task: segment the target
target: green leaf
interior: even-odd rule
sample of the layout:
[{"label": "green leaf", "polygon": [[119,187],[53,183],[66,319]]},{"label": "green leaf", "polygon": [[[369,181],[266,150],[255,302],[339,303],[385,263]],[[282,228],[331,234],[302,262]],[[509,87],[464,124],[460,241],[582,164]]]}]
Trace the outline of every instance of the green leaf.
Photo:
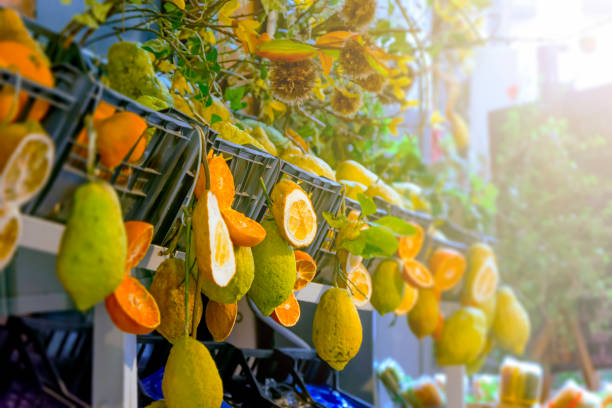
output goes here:
[{"label": "green leaf", "polygon": [[362,193],[359,193],[357,197],[360,204],[362,213],[361,212],[361,216],[362,218],[376,213],[377,209],[376,205],[373,199],[367,196]]},{"label": "green leaf", "polygon": [[222,121],[222,118],[218,115],[213,113],[211,116],[211,125],[216,123]]},{"label": "green leaf", "polygon": [[352,254],[358,256],[362,254],[366,246],[366,237],[361,232],[356,239],[352,240],[343,240],[341,247],[345,249]]},{"label": "green leaf", "polygon": [[382,226],[373,226],[364,230],[359,234],[365,236],[366,247],[363,252],[363,256],[368,258],[371,257],[388,257],[393,255],[397,251],[398,245],[398,241],[393,231],[386,227]]},{"label": "green leaf", "polygon": [[340,229],[346,225],[346,221],[347,221],[346,217],[342,216],[335,216],[331,213],[327,212],[323,212],[323,216],[324,218],[331,227],[335,229]]},{"label": "green leaf", "polygon": [[395,233],[401,236],[410,236],[416,233],[416,229],[409,223],[399,218],[392,216],[384,216],[374,222],[374,224],[386,227],[393,231]]}]

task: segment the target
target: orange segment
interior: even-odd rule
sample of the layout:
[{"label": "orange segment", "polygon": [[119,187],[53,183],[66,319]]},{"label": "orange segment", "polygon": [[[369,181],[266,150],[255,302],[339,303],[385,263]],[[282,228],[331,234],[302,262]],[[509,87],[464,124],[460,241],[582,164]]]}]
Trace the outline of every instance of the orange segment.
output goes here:
[{"label": "orange segment", "polygon": [[404,284],[404,295],[400,304],[394,312],[398,316],[402,316],[407,314],[415,305],[418,298],[418,290],[414,287],[408,284]]},{"label": "orange segment", "polygon": [[[235,190],[234,179],[230,169],[226,161],[222,155],[213,156],[211,149],[208,156],[208,163],[211,180],[210,185],[210,189],[216,196],[221,209],[231,207],[235,194]],[[206,183],[206,178],[203,164],[200,164],[200,169],[194,193],[198,199],[204,191]]]},{"label": "orange segment", "polygon": [[237,246],[248,247],[256,246],[264,240],[266,236],[266,230],[257,222],[249,218],[243,214],[228,207],[226,208],[221,208],[221,213],[229,231],[232,242]]},{"label": "orange segment", "polygon": [[299,303],[296,298],[294,293],[292,292],[288,299],[279,306],[275,308],[271,316],[276,322],[286,327],[292,327],[296,325],[299,320],[301,314],[300,309]]},{"label": "orange segment", "polygon": [[317,266],[315,262],[311,256],[307,253],[299,250],[295,250],[294,252],[296,260],[296,264],[297,276],[296,281],[294,285],[294,291],[298,291],[302,289],[309,283],[313,280],[316,274],[317,270]]},{"label": "orange segment", "polygon": [[283,179],[274,186],[271,194],[271,198],[273,203],[271,210],[280,232],[283,237],[293,246],[297,248],[305,247],[311,244],[316,236],[317,228],[317,217],[309,197],[305,191],[296,183],[288,179]]},{"label": "orange segment", "polygon": [[434,284],[434,280],[429,270],[422,264],[415,260],[412,259],[408,260],[403,260],[403,277],[406,282],[411,285],[417,288],[424,289],[431,288]]},{"label": "orange segment", "polygon": [[105,299],[105,303],[106,309],[113,323],[121,330],[127,333],[136,334],[147,334],[154,330],[160,323],[161,315],[157,304],[154,298],[140,282],[135,278],[127,275],[117,289]]},{"label": "orange segment", "polygon": [[228,260],[231,251],[234,251],[226,237],[223,223],[220,219],[216,224],[215,231],[215,246],[214,257],[216,265],[225,265]]},{"label": "orange segment", "polygon": [[205,319],[208,329],[216,342],[221,342],[227,339],[231,333],[235,324],[237,316],[237,303],[229,304],[222,304],[209,300],[206,308]]},{"label": "orange segment", "polygon": [[289,215],[288,226],[289,232],[299,241],[306,240],[310,232],[315,221],[315,218],[311,208],[305,200],[294,201],[289,210]]},{"label": "orange segment", "polygon": [[[352,298],[353,302],[358,306],[362,306],[368,303],[372,294],[372,283],[370,274],[363,264],[359,263],[356,267],[350,270],[347,274],[347,278],[350,282],[347,289]],[[347,284],[343,282],[338,285],[346,288]]]},{"label": "orange segment", "polygon": [[[125,111],[117,113],[101,122],[96,128],[97,134],[97,148],[100,155],[101,163],[106,167],[110,169],[114,169],[125,159],[132,162],[139,160],[143,153],[146,146],[146,137],[140,137],[147,130],[147,124],[141,117],[134,113]],[[137,142],[138,144],[127,159],[125,158],[132,148]],[[145,140],[144,146],[142,140]]]},{"label": "orange segment", "polygon": [[419,225],[414,223],[410,223],[416,230],[414,234],[410,236],[404,236],[399,238],[399,243],[398,247],[397,254],[400,259],[412,259],[416,257],[420,251],[422,247],[424,239],[424,233],[423,228]]},{"label": "orange segment", "polygon": [[436,288],[440,291],[445,291],[450,289],[456,285],[461,279],[466,269],[466,259],[462,254],[455,250],[448,248],[438,248],[432,255],[429,260],[429,268],[433,274]]},{"label": "orange segment", "polygon": [[127,272],[128,271],[139,264],[146,254],[151,244],[153,237],[154,229],[154,225],[141,221],[128,221],[124,223],[127,236],[128,248],[127,252],[126,265]]}]

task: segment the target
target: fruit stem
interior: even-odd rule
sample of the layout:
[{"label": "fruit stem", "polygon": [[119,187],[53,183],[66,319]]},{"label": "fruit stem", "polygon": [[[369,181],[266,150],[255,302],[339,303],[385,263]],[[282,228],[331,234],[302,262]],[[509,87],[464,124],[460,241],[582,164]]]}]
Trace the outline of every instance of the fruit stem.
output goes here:
[{"label": "fruit stem", "polygon": [[87,157],[87,167],[86,165],[87,172],[87,176],[90,178],[95,175],[95,161],[96,153],[97,133],[93,126],[93,122],[91,116],[86,116],[85,122],[87,129],[88,142]]},{"label": "fruit stem", "polygon": [[193,312],[192,325],[192,338],[197,340],[197,332],[198,324],[195,317],[196,315],[197,309],[201,301],[202,280],[199,271],[196,275],[196,290],[194,296],[195,296]]},{"label": "fruit stem", "polygon": [[[205,190],[210,190],[210,172],[208,162],[208,155],[203,153],[202,157],[202,161],[204,169],[205,177]],[[200,134],[201,139],[201,143],[203,143],[204,148],[202,149],[205,153],[207,146],[207,135],[202,129],[202,128],[198,126],[197,129]]]},{"label": "fruit stem", "polygon": [[263,179],[264,178],[260,177],[259,180],[261,186],[265,197],[266,199],[267,206],[271,209],[273,205],[272,201],[269,195]]}]

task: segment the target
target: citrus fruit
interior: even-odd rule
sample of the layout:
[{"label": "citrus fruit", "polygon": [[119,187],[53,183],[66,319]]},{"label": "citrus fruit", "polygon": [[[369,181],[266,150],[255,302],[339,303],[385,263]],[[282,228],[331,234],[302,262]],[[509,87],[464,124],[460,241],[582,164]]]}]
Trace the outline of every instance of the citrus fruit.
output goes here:
[{"label": "citrus fruit", "polygon": [[339,162],[336,168],[336,178],[339,180],[345,180],[359,183],[367,188],[373,184],[378,180],[378,176],[356,161],[350,160]]},{"label": "citrus fruit", "polygon": [[262,226],[258,222],[231,208],[221,208],[221,213],[228,228],[231,239],[234,244],[235,245],[243,247],[252,247],[258,245],[266,237],[266,232]]},{"label": "citrus fruit", "polygon": [[[356,306],[363,306],[369,302],[372,295],[372,279],[369,272],[360,261],[356,266],[347,269],[346,276],[348,282],[342,281],[338,282],[338,286],[342,288],[346,288]],[[347,261],[348,264],[351,261]]]},{"label": "citrus fruit", "polygon": [[266,151],[274,156],[278,156],[278,152],[276,147],[269,138],[265,130],[260,126],[256,126],[251,130],[250,134],[253,138],[263,145]]},{"label": "citrus fruit", "polygon": [[299,320],[300,316],[300,307],[299,303],[296,298],[294,293],[292,293],[287,300],[277,307],[275,309],[271,316],[275,321],[285,327],[292,327],[296,325]]},{"label": "citrus fruit", "polygon": [[402,275],[404,280],[409,284],[417,288],[425,289],[430,288],[434,286],[434,280],[430,272],[424,265],[417,261],[413,259],[408,259],[402,261]]},{"label": "citrus fruit", "polygon": [[0,138],[2,142],[0,146],[0,201],[11,202],[19,205],[27,201],[40,191],[46,182],[51,172],[54,156],[54,143],[36,122],[28,122],[24,124],[18,123],[0,126]]},{"label": "citrus fruit", "polygon": [[434,251],[429,260],[429,268],[433,275],[436,288],[440,291],[445,291],[454,287],[461,279],[465,271],[466,265],[466,261],[463,255],[457,251],[449,248],[439,248]]},{"label": "citrus fruit", "polygon": [[327,178],[334,181],[336,180],[335,173],[331,168],[324,160],[309,153],[304,154],[300,153],[301,154],[283,154],[280,158],[312,174]]},{"label": "citrus fruit", "polygon": [[436,342],[436,352],[437,362],[439,366],[458,365],[465,365],[475,360],[479,355],[485,345],[486,339],[486,324],[484,314],[478,309],[471,307],[461,307],[450,316],[445,319],[441,335],[440,340]]},{"label": "citrus fruit", "polygon": [[207,280],[202,280],[202,292],[210,299],[216,302],[230,304],[235,303],[239,300],[247,293],[251,286],[254,278],[255,267],[251,248],[247,247],[239,247],[235,246],[234,250],[236,266],[236,272],[234,276],[230,281],[227,286],[221,287]]},{"label": "citrus fruit", "polygon": [[[208,153],[208,164],[210,176],[210,189],[216,196],[219,203],[219,207],[223,209],[231,207],[235,194],[235,190],[234,179],[230,169],[226,161],[222,155],[213,155],[212,150]],[[200,164],[200,169],[194,193],[198,199],[205,190],[206,180],[206,176],[203,164]]]},{"label": "citrus fruit", "polygon": [[421,339],[433,333],[438,325],[440,311],[439,308],[439,302],[436,293],[433,289],[420,289],[416,304],[413,307],[408,314],[407,319],[409,326],[417,338]]},{"label": "citrus fruit", "polygon": [[205,320],[209,331],[216,342],[221,342],[228,338],[235,324],[237,316],[237,303],[228,304],[218,303],[210,299],[206,307]]},{"label": "citrus fruit", "polygon": [[[27,46],[15,41],[0,41],[0,67],[15,72],[28,79],[36,82],[47,87],[54,87],[54,79],[46,59],[37,51],[31,49]],[[4,86],[0,91],[0,122],[5,121],[11,122],[17,118],[27,103],[28,95],[24,92],[20,92],[15,105],[15,89],[11,86]],[[26,119],[31,120],[39,121],[44,117],[48,110],[49,106],[48,102],[41,100],[36,100],[31,107]]]},{"label": "citrus fruit", "polygon": [[492,330],[496,340],[501,348],[516,355],[522,355],[530,337],[531,327],[529,316],[527,312],[516,296],[513,290],[507,286],[502,286],[497,293],[497,301],[496,316],[494,321]]},{"label": "citrus fruit", "polygon": [[477,374],[484,365],[486,361],[488,356],[496,345],[495,339],[491,336],[488,336],[486,340],[485,344],[483,348],[477,357],[472,361],[466,365],[466,371],[468,375],[472,375]]},{"label": "citrus fruit", "polygon": [[266,150],[264,146],[248,133],[242,130],[228,121],[217,121],[212,126],[213,130],[217,131],[219,134],[223,135],[223,139],[236,144],[241,145],[251,145],[256,147],[264,151]]},{"label": "citrus fruit", "polygon": [[362,327],[358,312],[349,295],[345,290],[337,288],[329,288],[321,297],[316,309],[313,322],[312,338],[317,354],[335,370],[343,370],[346,365],[359,351],[362,341]]},{"label": "citrus fruit", "polygon": [[294,285],[294,291],[298,291],[302,289],[309,283],[313,280],[316,274],[317,270],[317,266],[315,262],[311,256],[307,253],[299,250],[295,250],[294,253],[296,260],[296,270],[297,274],[296,281]]},{"label": "citrus fruit", "polygon": [[400,269],[400,263],[394,259],[388,259],[381,262],[372,276],[372,295],[369,301],[375,309],[382,315],[394,311],[401,303],[403,297],[404,283]]},{"label": "citrus fruit", "polygon": [[16,206],[5,203],[4,207],[0,209],[0,271],[10,262],[17,248],[22,232],[22,219],[18,209]]},{"label": "citrus fruit", "polygon": [[226,287],[235,273],[236,269],[234,252],[228,229],[222,217],[216,196],[212,191],[206,190],[198,200],[193,215],[193,226],[198,268],[203,278],[222,287]]},{"label": "citrus fruit", "polygon": [[171,350],[166,364],[162,381],[162,391],[168,408],[219,408],[223,400],[223,385],[216,365],[206,346],[191,337],[184,336],[177,340]]},{"label": "citrus fruit", "polygon": [[108,314],[115,325],[122,331],[133,334],[147,334],[153,331],[160,323],[160,311],[154,298],[140,282],[135,278],[131,276],[125,276],[125,278],[116,290],[105,299],[105,306]]},{"label": "citrus fruit", "polygon": [[497,307],[497,292],[487,300],[483,302],[479,303],[474,303],[467,306],[472,306],[477,308],[481,310],[484,314],[486,318],[486,322],[487,332],[492,328],[495,318]]},{"label": "citrus fruit", "polygon": [[369,186],[367,190],[365,191],[365,195],[372,198],[379,197],[385,201],[392,204],[400,207],[404,207],[404,201],[401,195],[391,187],[384,183],[384,182],[380,180],[375,183]]},{"label": "citrus fruit", "polygon": [[75,303],[77,308],[82,311],[87,310],[110,295],[123,281],[126,262],[127,240],[120,204],[115,190],[106,182],[98,181],[82,185],[75,192],[72,209],[62,236],[56,262],[56,271],[60,281]]},{"label": "citrus fruit", "polygon": [[[114,115],[117,108],[103,101],[100,101],[94,111],[92,118],[93,125],[94,129],[104,120]],[[86,146],[88,146],[88,136],[86,127],[84,127],[79,133],[76,139],[76,143],[80,146],[75,146],[74,149],[75,153],[85,158],[87,155],[88,150]]]},{"label": "citrus fruit", "polygon": [[400,259],[404,260],[409,259],[414,259],[419,253],[422,247],[424,239],[424,233],[423,229],[420,225],[413,223],[409,223],[415,230],[414,234],[410,236],[403,236],[398,239],[398,246],[397,255]]},{"label": "citrus fruit", "polygon": [[404,284],[404,294],[401,302],[399,306],[395,309],[394,313],[398,316],[402,316],[407,314],[415,305],[418,298],[418,290],[414,287],[408,284]]},{"label": "citrus fruit", "polygon": [[481,303],[489,299],[497,290],[499,279],[499,274],[494,252],[487,244],[475,244],[470,247],[467,256],[468,264],[466,284],[464,287],[463,300],[464,304]]},{"label": "citrus fruit", "polygon": [[153,237],[154,229],[153,225],[142,221],[128,221],[124,223],[126,232],[128,245],[127,250],[126,269],[131,269],[139,264],[146,254],[151,244]]},{"label": "citrus fruit", "polygon": [[[160,311],[161,321],[156,330],[172,344],[185,335],[185,262],[177,258],[169,258],[162,262],[157,269],[150,287],[150,292],[157,302]],[[194,302],[196,298],[196,288],[195,279],[190,278],[189,293],[189,318],[187,326],[187,333],[191,335],[194,317]],[[197,327],[201,319],[203,310],[202,302],[198,301],[195,313],[195,326]]]},{"label": "citrus fruit", "polygon": [[[44,57],[41,49],[37,42],[33,39],[20,16],[16,11],[10,8],[2,8],[0,11],[0,41],[9,40],[18,42],[28,47],[28,48]],[[48,60],[44,62],[48,64]]]},{"label": "citrus fruit", "polygon": [[252,249],[256,273],[248,295],[264,316],[268,316],[292,294],[297,274],[295,257],[294,252],[281,235],[274,220],[267,219],[261,222],[267,233],[266,237],[262,243]]},{"label": "citrus fruit", "polygon": [[344,192],[346,197],[355,201],[358,201],[358,194],[362,193],[363,194],[367,188],[366,186],[360,183],[355,181],[345,180],[339,180],[338,182],[344,186]]},{"label": "citrus fruit", "polygon": [[438,323],[436,327],[436,328],[432,334],[432,338],[436,341],[440,340],[442,336],[442,331],[444,327],[444,319],[445,321],[443,314],[440,312],[438,316]]},{"label": "citrus fruit", "polygon": [[117,113],[100,122],[96,128],[97,136],[97,149],[100,156],[100,162],[109,169],[113,169],[119,165],[124,159],[132,163],[138,161],[143,154],[146,147],[146,136],[141,137],[147,128],[147,124],[144,119],[132,112],[125,111]]},{"label": "citrus fruit", "polygon": [[277,183],[272,191],[271,198],[273,202],[272,213],[275,219],[281,234],[291,245],[298,248],[310,245],[314,240],[317,230],[317,217],[311,202],[307,194],[299,185],[292,181],[285,179]]}]

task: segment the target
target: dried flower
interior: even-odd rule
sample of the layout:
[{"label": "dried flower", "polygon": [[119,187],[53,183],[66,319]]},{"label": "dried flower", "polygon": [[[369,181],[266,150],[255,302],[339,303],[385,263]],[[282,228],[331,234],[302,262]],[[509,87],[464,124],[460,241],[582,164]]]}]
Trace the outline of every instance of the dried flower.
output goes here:
[{"label": "dried flower", "polygon": [[385,78],[381,75],[375,72],[367,76],[367,77],[355,79],[355,83],[356,83],[363,89],[370,92],[375,93],[379,93],[383,88],[386,82]]},{"label": "dried flower", "polygon": [[288,104],[299,104],[309,97],[315,85],[317,66],[309,59],[293,62],[281,61],[273,61],[269,77],[270,79],[270,88],[274,95],[280,100]]},{"label": "dried flower", "polygon": [[361,31],[366,28],[374,19],[377,6],[376,0],[345,0],[342,8],[339,14],[340,18],[344,21],[348,28],[354,31]]},{"label": "dried flower", "polygon": [[362,104],[362,99],[360,94],[357,89],[345,90],[335,89],[332,95],[331,100],[331,108],[337,113],[342,116],[350,116],[357,112],[361,108]]},{"label": "dried flower", "polygon": [[354,79],[364,78],[375,72],[374,70],[368,61],[367,56],[367,52],[364,46],[360,44],[358,40],[354,39],[348,39],[341,51],[339,61],[342,71],[348,76]]}]

